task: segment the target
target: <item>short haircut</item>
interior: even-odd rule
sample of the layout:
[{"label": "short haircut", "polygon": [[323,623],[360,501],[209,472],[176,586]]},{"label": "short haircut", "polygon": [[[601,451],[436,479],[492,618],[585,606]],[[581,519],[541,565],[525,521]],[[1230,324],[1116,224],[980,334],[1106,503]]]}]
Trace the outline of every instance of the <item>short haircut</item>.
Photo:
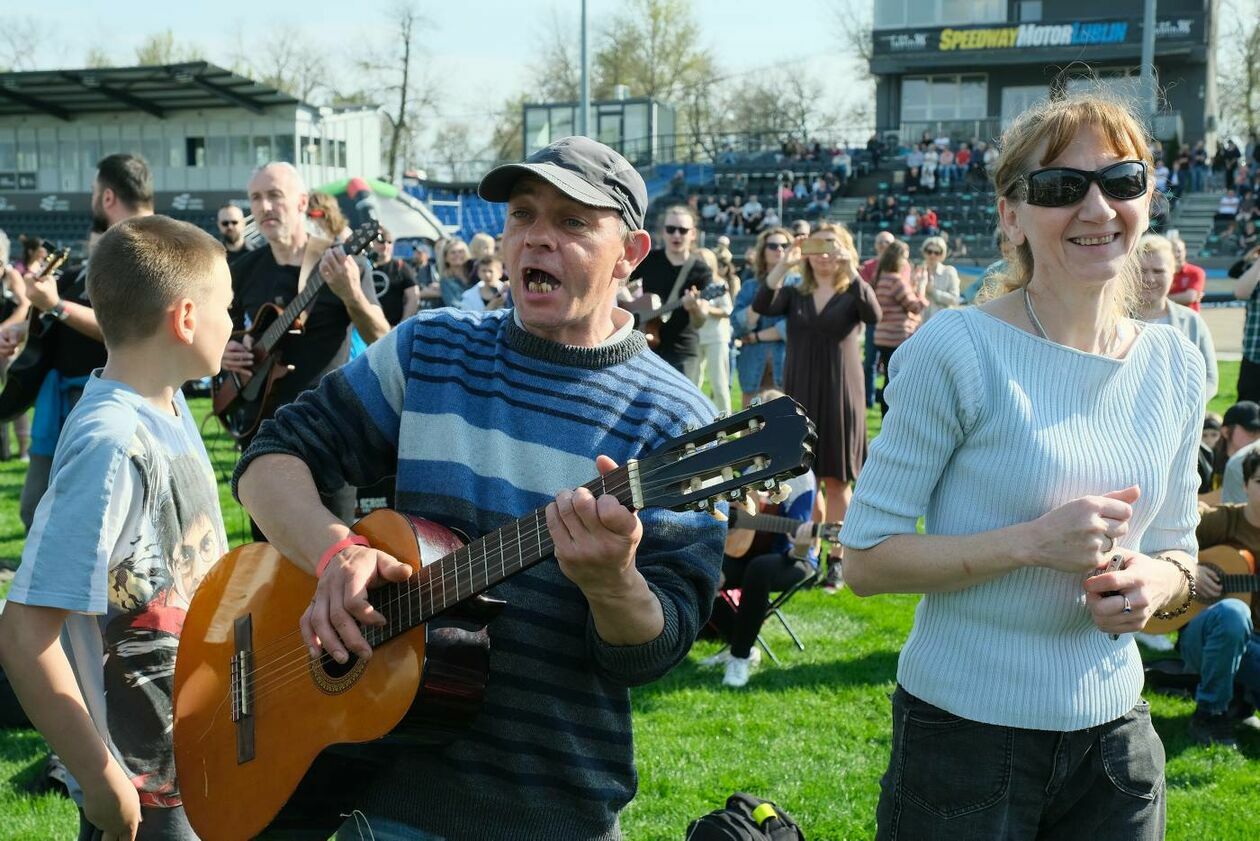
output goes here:
[{"label": "short haircut", "polygon": [[1260,467],[1260,451],[1253,449],[1244,458],[1242,465],[1242,473],[1244,482],[1250,481]]},{"label": "short haircut", "polygon": [[88,268],[87,287],[88,295],[107,346],[114,347],[150,337],[158,330],[168,307],[177,300],[186,297],[204,301],[212,282],[215,267],[226,260],[225,249],[218,240],[194,225],[159,215],[124,220],[110,227],[95,246]]},{"label": "short haircut", "polygon": [[154,202],[154,194],[152,178],[148,165],[142,157],[130,154],[120,153],[107,156],[97,163],[97,180],[102,187],[112,190],[117,198],[125,205],[135,210],[152,210]]},{"label": "short haircut", "polygon": [[504,261],[492,255],[480,258],[475,262],[474,269],[479,270],[484,266],[497,265],[502,266]]}]

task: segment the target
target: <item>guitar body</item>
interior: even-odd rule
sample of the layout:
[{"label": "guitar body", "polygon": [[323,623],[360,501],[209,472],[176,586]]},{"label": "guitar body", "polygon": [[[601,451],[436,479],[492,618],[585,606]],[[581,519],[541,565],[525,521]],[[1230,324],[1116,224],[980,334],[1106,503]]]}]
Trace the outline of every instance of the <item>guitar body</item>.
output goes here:
[{"label": "guitar body", "polygon": [[[1211,547],[1200,552],[1198,562],[1200,566],[1211,568],[1221,577],[1226,589],[1221,598],[1235,598],[1250,606],[1252,602],[1252,591],[1229,591],[1229,576],[1251,577],[1253,588],[1256,574],[1255,559],[1248,550],[1225,545]],[[1143,630],[1151,634],[1166,634],[1182,628],[1216,601],[1193,600],[1186,612],[1171,619],[1163,620],[1152,617]]]},{"label": "guitar body", "polygon": [[661,308],[659,296],[653,293],[644,293],[643,295],[621,305],[626,310],[634,314],[636,321],[636,329],[644,333],[650,348],[654,350],[659,346],[662,326],[662,319],[658,316],[642,321],[640,319]]},{"label": "guitar body", "polygon": [[[259,337],[281,316],[282,308],[273,304],[264,304],[259,309],[249,330],[233,333],[233,339],[242,343],[247,336],[252,340],[251,351],[253,355],[252,375],[247,381],[234,372],[224,371],[212,379],[212,410],[229,434],[237,441],[253,435],[271,410],[271,396],[275,382],[290,372],[283,362],[283,348],[278,346],[270,355],[263,347]],[[300,333],[300,328],[295,327],[290,333]]]},{"label": "guitar body", "polygon": [[[284,558],[269,543],[244,545],[225,556],[202,581],[189,608],[182,633],[174,681],[174,750],[185,810],[198,836],[208,841],[252,838],[270,825],[291,798],[308,821],[312,807],[334,822],[351,804],[344,801],[364,779],[361,766],[324,762],[318,775],[298,791],[313,764],[333,745],[379,740],[395,731],[394,740],[407,744],[438,744],[455,734],[477,714],[490,658],[484,624],[494,615],[496,602],[472,600],[464,617],[435,628],[422,624],[380,645],[367,662],[354,657],[343,666],[326,657],[311,659],[299,635],[299,619],[314,596],[316,579]],[[461,544],[456,536],[434,523],[383,510],[361,520],[353,530],[417,570],[423,561],[447,555]],[[246,622],[252,682],[248,715],[232,720],[239,678],[232,658],[242,646],[242,627]]]}]

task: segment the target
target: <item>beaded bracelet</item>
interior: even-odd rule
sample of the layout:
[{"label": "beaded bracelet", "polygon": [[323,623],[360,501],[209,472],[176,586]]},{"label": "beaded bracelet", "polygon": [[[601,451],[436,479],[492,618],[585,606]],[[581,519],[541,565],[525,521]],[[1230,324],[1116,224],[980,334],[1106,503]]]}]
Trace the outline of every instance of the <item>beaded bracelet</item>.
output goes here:
[{"label": "beaded bracelet", "polygon": [[1184,602],[1174,611],[1159,610],[1154,613],[1154,617],[1161,620],[1168,620],[1186,613],[1197,596],[1197,588],[1195,578],[1183,564],[1174,558],[1157,554],[1156,559],[1168,562],[1176,566],[1185,578],[1188,586],[1188,594]]}]

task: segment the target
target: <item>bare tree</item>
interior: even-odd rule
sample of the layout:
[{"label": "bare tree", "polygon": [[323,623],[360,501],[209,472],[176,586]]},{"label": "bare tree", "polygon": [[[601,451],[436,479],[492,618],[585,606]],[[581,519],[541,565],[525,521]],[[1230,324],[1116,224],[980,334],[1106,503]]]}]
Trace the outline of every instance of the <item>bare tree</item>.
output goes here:
[{"label": "bare tree", "polygon": [[313,40],[302,30],[288,24],[268,31],[265,42],[260,40],[247,58],[246,69],[259,81],[288,93],[304,102],[315,103],[328,97],[332,88],[332,74],[329,52],[323,45]]},{"label": "bare tree", "polygon": [[470,126],[463,122],[447,122],[437,129],[431,143],[431,159],[445,167],[449,181],[459,181],[465,174],[461,172],[461,165],[470,161],[474,155]]},{"label": "bare tree", "polygon": [[854,70],[865,80],[873,79],[870,69],[870,62],[873,56],[873,33],[872,4],[867,0],[834,0],[834,10],[837,36],[842,48],[852,61]]},{"label": "bare tree", "polygon": [[539,49],[539,57],[530,67],[530,91],[540,101],[576,101],[580,96],[581,72],[580,35],[577,22],[571,15],[566,19],[556,6],[551,5],[546,25],[541,27],[536,42]]},{"label": "bare tree", "polygon": [[200,48],[194,44],[177,42],[173,30],[169,29],[148,35],[135,50],[136,62],[140,65],[167,65],[199,60],[203,57]]},{"label": "bare tree", "polygon": [[0,69],[5,69],[21,71],[34,69],[38,62],[37,49],[40,43],[41,28],[35,18],[28,17],[6,16],[0,18]]},{"label": "bare tree", "polygon": [[115,66],[115,62],[107,52],[99,47],[93,46],[87,52],[84,59],[84,66],[88,68],[107,68]]},{"label": "bare tree", "polygon": [[1260,0],[1235,0],[1226,4],[1222,10],[1221,21],[1231,20],[1235,23],[1229,35],[1217,40],[1222,53],[1218,58],[1217,69],[1218,98],[1221,118],[1225,132],[1244,131],[1249,136],[1260,132]]}]

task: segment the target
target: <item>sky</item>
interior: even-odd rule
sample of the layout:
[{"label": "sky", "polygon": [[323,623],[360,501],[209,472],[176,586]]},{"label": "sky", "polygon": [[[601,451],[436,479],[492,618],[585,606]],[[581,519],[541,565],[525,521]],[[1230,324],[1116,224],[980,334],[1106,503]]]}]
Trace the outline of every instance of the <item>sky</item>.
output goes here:
[{"label": "sky", "polygon": [[[120,64],[132,63],[136,46],[149,34],[171,28],[179,41],[191,41],[224,64],[233,53],[243,27],[247,43],[256,43],[255,34],[285,26],[297,27],[341,61],[358,49],[369,51],[393,34],[389,9],[395,0],[362,0],[352,3],[317,0],[271,0],[255,5],[229,1],[210,3],[199,0],[116,0],[107,4],[96,0],[43,0],[38,6],[39,29],[56,34],[37,54],[38,67],[81,67],[90,48],[102,49]],[[445,3],[417,0],[420,10],[433,21],[433,30],[422,37],[429,74],[441,87],[441,114],[433,119],[470,122],[477,136],[489,136],[486,114],[524,87],[538,51],[530,45],[542,42],[554,6],[571,25],[575,42],[580,36],[580,0],[465,0]],[[824,82],[829,106],[842,106],[853,89],[851,63],[844,57],[836,14],[830,3],[818,3],[805,14],[775,14],[763,0],[692,0],[693,14],[701,26],[704,44],[714,49],[721,67],[732,72],[752,72],[771,66],[808,67]],[[621,7],[619,0],[587,0],[593,36]],[[241,12],[248,8],[261,9],[252,22]],[[22,15],[5,12],[0,22]]]}]

